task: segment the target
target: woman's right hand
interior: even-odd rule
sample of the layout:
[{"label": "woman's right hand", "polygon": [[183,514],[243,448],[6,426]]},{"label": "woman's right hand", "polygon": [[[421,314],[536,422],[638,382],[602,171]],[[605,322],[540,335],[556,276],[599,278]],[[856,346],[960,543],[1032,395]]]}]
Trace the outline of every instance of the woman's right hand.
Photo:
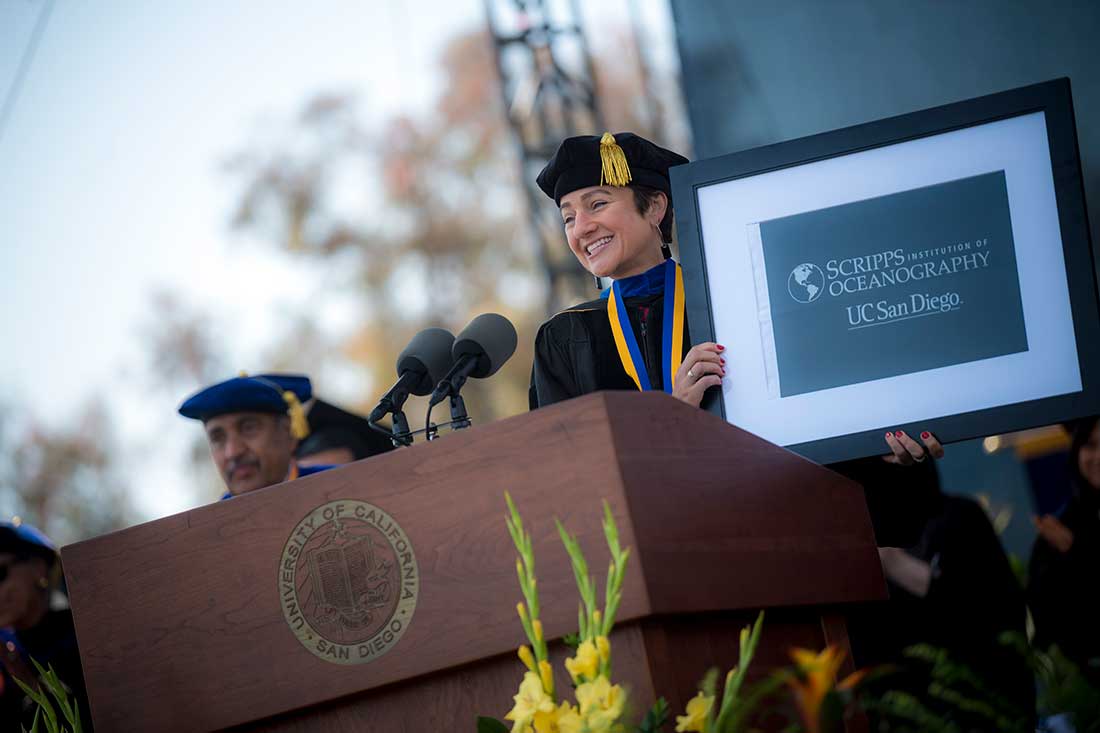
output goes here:
[{"label": "woman's right hand", "polygon": [[705,342],[693,346],[685,356],[675,377],[672,396],[696,407],[700,405],[704,392],[710,387],[720,385],[725,373],[725,361],[722,355],[726,347],[713,342]]}]

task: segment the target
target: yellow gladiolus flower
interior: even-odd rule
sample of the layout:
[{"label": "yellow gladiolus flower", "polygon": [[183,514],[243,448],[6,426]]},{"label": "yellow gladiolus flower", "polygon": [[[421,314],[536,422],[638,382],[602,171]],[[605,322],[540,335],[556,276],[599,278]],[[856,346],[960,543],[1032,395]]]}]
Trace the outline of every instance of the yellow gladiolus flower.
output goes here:
[{"label": "yellow gladiolus flower", "polygon": [[564,700],[559,707],[548,713],[536,713],[532,723],[535,733],[581,733],[582,727],[582,720],[574,707]]},{"label": "yellow gladiolus flower", "polygon": [[607,637],[602,635],[595,638],[595,642],[599,655],[600,661],[607,661],[610,657],[610,644]]},{"label": "yellow gladiolus flower", "polygon": [[575,691],[580,713],[586,726],[585,730],[595,733],[607,733],[621,717],[625,703],[625,693],[619,685],[612,685],[606,677],[600,675],[595,680],[578,685]]},{"label": "yellow gladiolus flower", "polygon": [[706,695],[701,691],[688,702],[686,708],[686,715],[676,717],[676,733],[682,733],[691,732],[704,733],[707,718],[714,703],[714,697]]},{"label": "yellow gladiolus flower", "polygon": [[526,623],[527,619],[527,615],[526,608],[523,602],[518,602],[516,608],[518,614],[522,622]]},{"label": "yellow gladiolus flower", "polygon": [[528,646],[522,645],[517,652],[520,659],[529,671],[535,671],[536,667],[535,660],[531,650]]},{"label": "yellow gladiolus flower", "polygon": [[818,733],[821,729],[821,706],[829,692],[835,690],[846,690],[855,686],[865,675],[866,671],[858,671],[850,675],[837,685],[836,674],[845,656],[845,652],[836,645],[830,645],[819,653],[804,649],[795,648],[790,653],[798,669],[798,675],[788,679],[788,684],[793,690],[796,703],[808,733]]},{"label": "yellow gladiolus flower", "polygon": [[579,645],[575,657],[565,659],[565,665],[574,682],[578,684],[585,681],[594,679],[597,675],[600,657],[597,647],[591,640],[586,640]]},{"label": "yellow gladiolus flower", "polygon": [[539,619],[532,620],[532,627],[534,636],[536,641],[540,642],[544,640],[542,623]]},{"label": "yellow gladiolus flower", "polygon": [[526,672],[517,693],[514,697],[514,707],[504,716],[506,720],[513,721],[512,733],[521,733],[527,729],[536,714],[540,712],[547,713],[554,709],[554,704],[550,696],[545,692],[542,682],[537,674],[533,672]]}]

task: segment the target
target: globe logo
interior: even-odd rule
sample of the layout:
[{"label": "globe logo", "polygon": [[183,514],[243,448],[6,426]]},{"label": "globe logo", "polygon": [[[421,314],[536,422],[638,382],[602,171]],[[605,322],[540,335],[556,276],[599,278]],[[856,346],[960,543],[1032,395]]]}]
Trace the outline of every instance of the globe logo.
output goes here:
[{"label": "globe logo", "polygon": [[811,263],[803,263],[795,266],[788,279],[788,292],[794,300],[801,303],[810,303],[818,298],[825,286],[825,279],[821,269]]}]

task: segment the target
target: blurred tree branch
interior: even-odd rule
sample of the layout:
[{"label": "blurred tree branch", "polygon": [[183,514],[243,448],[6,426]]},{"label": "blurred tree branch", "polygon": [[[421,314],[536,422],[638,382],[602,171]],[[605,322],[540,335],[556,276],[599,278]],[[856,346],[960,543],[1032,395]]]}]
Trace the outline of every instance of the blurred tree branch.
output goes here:
[{"label": "blurred tree branch", "polygon": [[6,513],[18,514],[41,529],[59,545],[90,537],[127,526],[133,520],[127,500],[127,487],[118,461],[119,453],[113,437],[114,429],[102,404],[93,402],[87,406],[73,423],[57,429],[46,428],[24,415],[19,421],[12,410],[5,410],[0,421],[0,503]]}]

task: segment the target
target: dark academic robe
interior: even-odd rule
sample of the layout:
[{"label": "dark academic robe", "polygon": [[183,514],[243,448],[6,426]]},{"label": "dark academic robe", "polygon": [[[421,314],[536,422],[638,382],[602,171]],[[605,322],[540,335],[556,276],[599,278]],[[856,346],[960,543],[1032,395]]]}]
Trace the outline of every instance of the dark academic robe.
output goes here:
[{"label": "dark academic robe", "polygon": [[[9,629],[0,630],[0,654],[17,653],[29,667],[32,658],[45,667],[52,666],[64,684],[68,687],[79,706],[84,731],[92,731],[89,707],[71,612],[67,610],[48,611],[36,627],[19,632]],[[30,731],[36,709],[0,664],[0,733],[18,733],[23,726]],[[9,652],[6,647],[10,642],[15,652]]]},{"label": "dark academic robe", "polygon": [[1035,641],[1040,648],[1055,644],[1089,676],[1094,684],[1100,685],[1100,669],[1088,666],[1089,659],[1100,658],[1100,594],[1097,587],[1100,576],[1100,492],[1086,488],[1077,492],[1058,517],[1075,536],[1068,552],[1061,553],[1040,536],[1035,541],[1029,565],[1028,601],[1034,618],[1036,632]]},{"label": "dark academic robe", "polygon": [[[530,409],[534,409],[600,390],[637,390],[637,386],[624,370],[607,314],[607,290],[601,298],[574,306],[558,313],[540,327],[536,339],[529,398]],[[660,265],[643,274],[618,281],[624,294],[623,301],[653,389],[663,390],[662,345],[664,310],[664,265]],[[691,346],[685,319],[683,350],[685,355]]]},{"label": "dark academic robe", "polygon": [[[951,658],[974,671],[994,695],[1014,706],[1023,720],[1032,720],[1035,713],[1034,679],[1022,656],[998,642],[1003,631],[1024,635],[1026,614],[1024,595],[995,532],[982,507],[971,499],[940,494],[938,500],[926,493],[908,505],[922,504],[925,511],[921,528],[911,543],[901,546],[906,553],[931,565],[933,574],[928,593],[923,597],[914,596],[901,586],[888,582],[890,602],[863,607],[849,616],[849,631],[857,666],[897,665],[903,672],[877,683],[881,689],[906,689],[924,700],[927,705],[951,716],[964,730],[982,730],[987,721],[967,718],[956,710],[945,708],[927,695],[929,668],[903,655],[906,647],[923,642],[946,650]],[[913,523],[906,522],[907,527],[893,526],[885,529],[896,533],[910,529]]]}]

